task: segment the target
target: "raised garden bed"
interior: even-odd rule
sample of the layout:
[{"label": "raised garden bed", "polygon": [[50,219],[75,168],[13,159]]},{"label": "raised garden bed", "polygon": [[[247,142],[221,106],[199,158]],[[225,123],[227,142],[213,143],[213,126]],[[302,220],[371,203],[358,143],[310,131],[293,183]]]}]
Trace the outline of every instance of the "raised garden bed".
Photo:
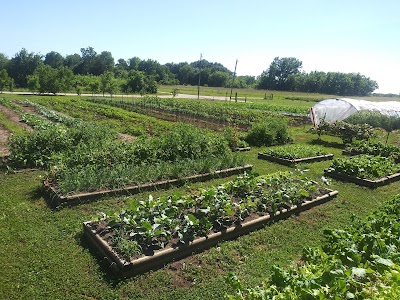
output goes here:
[{"label": "raised garden bed", "polygon": [[248,164],[243,166],[225,169],[223,170],[218,170],[212,173],[199,174],[177,179],[162,180],[162,181],[141,184],[133,186],[126,186],[123,188],[103,190],[99,191],[67,195],[62,195],[58,193],[56,187],[52,185],[48,181],[44,181],[43,186],[48,196],[49,204],[54,207],[71,206],[95,200],[105,196],[116,195],[129,195],[159,189],[163,189],[175,186],[179,186],[187,182],[196,182],[205,181],[219,177],[226,177],[247,171],[251,171],[252,165]]},{"label": "raised garden bed", "polygon": [[83,223],[84,234],[87,238],[93,247],[97,249],[109,262],[112,269],[116,274],[122,277],[133,276],[162,266],[167,263],[187,256],[193,253],[202,251],[222,241],[232,239],[245,234],[262,227],[269,222],[289,217],[291,215],[306,210],[330,200],[339,193],[332,190],[324,189],[323,194],[309,200],[304,200],[296,205],[280,205],[279,208],[271,212],[266,212],[262,214],[256,214],[256,217],[247,218],[240,224],[234,223],[230,226],[218,231],[213,231],[206,236],[196,238],[192,241],[184,244],[173,243],[168,247],[148,253],[142,254],[130,259],[124,258],[113,248],[109,242],[108,232],[103,227],[99,226],[99,221],[87,222]]},{"label": "raised garden bed", "polygon": [[374,180],[370,179],[366,179],[341,173],[336,173],[328,169],[329,170],[325,170],[325,175],[326,175],[333,178],[344,181],[352,182],[362,186],[366,186],[370,188],[376,188],[380,186],[386,185],[396,181],[400,180],[400,173],[396,173],[391,175],[386,176],[382,178]]},{"label": "raised garden bed", "polygon": [[85,234],[89,239],[110,261],[115,271],[122,276],[134,275],[162,265],[169,261],[203,250],[225,239],[231,239],[261,227],[267,222],[284,218],[293,213],[301,211],[328,200],[335,196],[337,192],[328,189],[309,179],[300,173],[284,172],[278,172],[273,174],[258,176],[252,173],[244,173],[233,180],[219,186],[193,191],[186,196],[178,193],[165,197],[155,199],[151,196],[146,200],[132,199],[121,212],[100,213],[101,218],[84,224]]},{"label": "raised garden bed", "polygon": [[269,155],[262,153],[258,153],[258,159],[262,159],[267,160],[285,165],[291,166],[295,164],[304,163],[316,162],[321,161],[333,159],[333,154],[322,155],[313,157],[302,158],[296,159],[287,159]]},{"label": "raised garden bed", "polygon": [[367,186],[371,188],[375,188],[379,186],[385,185],[400,179],[400,165],[395,163],[393,158],[363,154],[349,157],[338,158],[332,161],[331,166],[325,170],[325,175],[338,179],[353,182],[360,185]]}]

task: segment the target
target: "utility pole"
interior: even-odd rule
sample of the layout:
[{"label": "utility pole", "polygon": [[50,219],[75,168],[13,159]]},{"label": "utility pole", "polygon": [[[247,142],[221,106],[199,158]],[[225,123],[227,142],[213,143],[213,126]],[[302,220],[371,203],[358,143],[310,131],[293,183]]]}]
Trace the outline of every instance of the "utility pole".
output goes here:
[{"label": "utility pole", "polygon": [[236,75],[236,71],[237,67],[238,59],[236,59],[235,67],[234,72],[232,79],[231,87],[230,96],[230,102],[232,98],[232,92],[234,81]]},{"label": "utility pole", "polygon": [[201,73],[201,68],[202,54],[200,54],[199,69],[199,73],[198,88],[198,98],[199,100],[200,89]]}]

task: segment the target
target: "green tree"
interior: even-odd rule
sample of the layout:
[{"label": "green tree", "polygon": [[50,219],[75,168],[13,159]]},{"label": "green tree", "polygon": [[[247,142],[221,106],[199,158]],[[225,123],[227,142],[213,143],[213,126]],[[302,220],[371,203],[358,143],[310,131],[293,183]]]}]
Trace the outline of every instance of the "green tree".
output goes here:
[{"label": "green tree", "polygon": [[10,78],[8,84],[10,93],[11,92],[13,92],[14,88],[14,79],[12,78]]},{"label": "green tree", "polygon": [[74,71],[74,73],[78,73],[77,72],[76,68],[80,65],[81,61],[81,57],[80,55],[75,53],[76,54],[68,55],[66,56],[64,60],[64,65]]},{"label": "green tree", "polygon": [[95,60],[90,73],[94,75],[100,75],[106,72],[110,72],[114,70],[114,59],[111,53],[112,52],[104,51],[95,57]]},{"label": "green tree", "polygon": [[75,72],[79,74],[85,75],[92,74],[95,67],[96,61],[97,52],[95,51],[93,47],[89,47],[85,48],[80,48],[81,54],[81,61],[79,65],[75,67]]},{"label": "green tree", "polygon": [[105,92],[107,92],[110,90],[114,83],[113,84],[114,77],[114,73],[110,71],[108,71],[100,75],[100,90],[102,93],[104,98]]},{"label": "green tree", "polygon": [[127,80],[125,82],[122,86],[122,91],[125,93],[138,93],[143,89],[145,88],[145,76],[143,72],[135,70],[130,70],[128,76]]},{"label": "green tree", "polygon": [[14,56],[10,61],[8,68],[8,72],[9,76],[13,78],[18,86],[23,87],[27,87],[27,76],[32,75],[39,66],[43,65],[42,56],[38,54],[32,53],[34,52],[30,53],[24,48]]},{"label": "green tree", "polygon": [[214,87],[221,87],[226,86],[226,85],[229,80],[229,74],[225,72],[219,71],[217,71],[210,74],[208,78],[208,85]]},{"label": "green tree", "polygon": [[302,67],[302,62],[296,58],[292,57],[285,57],[283,58],[275,57],[273,61],[270,65],[268,69],[261,74],[258,84],[258,88],[263,89],[284,90],[288,88],[288,84],[289,76],[292,75],[299,74]]},{"label": "green tree", "polygon": [[10,79],[6,70],[5,69],[1,69],[3,70],[0,70],[0,93],[2,93],[5,87],[7,87],[9,83]]},{"label": "green tree", "polygon": [[44,60],[44,64],[49,65],[54,68],[59,68],[63,66],[64,66],[64,57],[59,53],[54,51],[50,51],[52,52],[47,53]]},{"label": "green tree", "polygon": [[30,91],[34,93],[38,92],[40,89],[40,83],[38,74],[31,74],[33,75],[29,75],[27,79],[27,86]]},{"label": "green tree", "polygon": [[9,60],[7,56],[5,54],[1,53],[0,54],[0,70],[7,69],[10,61]]},{"label": "green tree", "polygon": [[86,76],[88,79],[88,85],[90,90],[92,94],[93,97],[95,93],[96,95],[100,90],[101,83],[100,82],[100,78],[97,76]]},{"label": "green tree", "polygon": [[[51,93],[55,94],[64,91],[68,90],[72,86],[73,80],[73,73],[69,68],[65,67],[61,67],[57,69],[53,68],[48,65],[42,65],[37,68],[34,75],[38,77],[39,85],[39,93]],[[28,80],[31,80],[32,88],[34,85],[34,78],[29,76]]]}]

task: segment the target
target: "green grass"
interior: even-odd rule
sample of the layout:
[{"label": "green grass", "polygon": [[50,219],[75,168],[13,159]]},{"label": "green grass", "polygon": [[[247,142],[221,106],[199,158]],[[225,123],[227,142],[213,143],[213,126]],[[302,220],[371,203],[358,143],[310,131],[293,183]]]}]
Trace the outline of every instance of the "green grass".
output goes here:
[{"label": "green grass", "polygon": [[27,132],[23,129],[23,127],[13,122],[9,121],[9,120],[1,111],[0,113],[0,124],[6,129],[12,133],[18,134],[22,134]]},{"label": "green grass", "polygon": [[[260,90],[252,88],[246,88],[242,89],[234,88],[232,91],[232,100],[236,99],[235,98],[235,93],[238,92],[238,99],[243,100],[246,96],[248,100],[264,100],[265,94],[268,100],[273,93],[273,101],[282,99],[310,101],[314,102],[323,99],[335,97],[331,95],[326,95],[311,93],[290,92],[284,91]],[[157,93],[161,96],[166,94],[170,94],[174,88],[178,88],[178,94],[184,94],[197,95],[198,91],[198,86],[182,85],[176,86],[160,86]],[[231,88],[215,87],[208,87],[200,86],[200,95],[211,96],[227,97],[229,101],[231,93]]]},{"label": "green grass", "polygon": [[[324,228],[340,228],[350,223],[352,214],[363,217],[380,206],[400,190],[400,182],[372,190],[352,184],[332,180],[331,188],[339,190],[339,194],[336,199],[295,216],[269,225],[262,229],[232,241],[226,241],[204,252],[176,262],[168,264],[163,268],[125,280],[117,280],[108,270],[108,264],[89,247],[82,235],[82,222],[92,219],[99,211],[112,211],[121,209],[128,199],[123,197],[105,198],[96,202],[53,212],[46,204],[40,193],[40,183],[44,174],[40,172],[13,174],[0,173],[0,235],[2,239],[2,254],[0,258],[0,294],[5,299],[218,299],[223,298],[226,292],[233,293],[225,282],[225,277],[229,271],[235,272],[246,287],[256,285],[271,272],[273,265],[286,266],[299,260],[303,246],[316,246],[322,243]],[[271,173],[279,170],[290,170],[292,168],[257,159],[257,153],[267,148],[253,148],[250,152],[244,153],[248,162],[254,164],[254,170],[261,174]],[[307,170],[309,176],[319,181],[324,169],[331,163],[329,161],[298,166]],[[295,140],[305,143],[312,142],[317,136],[305,133],[306,126],[292,129]],[[219,184],[229,180],[225,178],[191,185],[196,188]],[[339,138],[322,137],[326,145],[337,145]],[[170,194],[172,190],[152,192],[154,197]],[[340,155],[341,148],[327,147],[328,152]],[[134,196],[141,199],[148,198],[149,192]],[[173,190],[187,191],[187,186]]]}]

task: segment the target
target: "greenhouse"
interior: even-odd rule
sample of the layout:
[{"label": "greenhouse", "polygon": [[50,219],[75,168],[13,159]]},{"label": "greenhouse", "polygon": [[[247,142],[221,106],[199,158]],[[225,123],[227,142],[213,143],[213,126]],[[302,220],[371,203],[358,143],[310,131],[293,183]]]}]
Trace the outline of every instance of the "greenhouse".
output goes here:
[{"label": "greenhouse", "polygon": [[346,119],[351,115],[357,112],[362,111],[372,111],[379,112],[384,115],[391,116],[400,117],[400,102],[395,101],[381,102],[375,102],[363,100],[350,99],[346,98],[339,99],[328,99],[321,101],[312,107],[310,116],[314,126],[318,126],[321,119],[323,119],[329,123]]}]

